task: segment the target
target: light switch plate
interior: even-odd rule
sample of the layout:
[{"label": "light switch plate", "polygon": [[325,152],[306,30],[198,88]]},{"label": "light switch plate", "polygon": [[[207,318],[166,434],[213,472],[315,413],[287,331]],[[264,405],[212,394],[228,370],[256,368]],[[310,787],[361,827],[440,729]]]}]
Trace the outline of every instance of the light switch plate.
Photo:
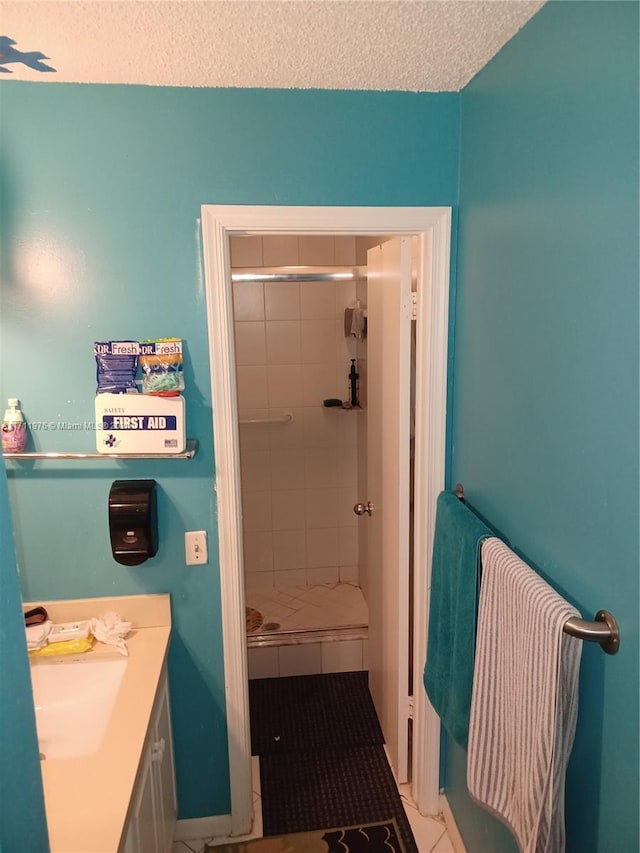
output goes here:
[{"label": "light switch plate", "polygon": [[206,531],[185,531],[185,555],[186,565],[191,565],[206,564],[208,560],[207,541],[207,536]]}]

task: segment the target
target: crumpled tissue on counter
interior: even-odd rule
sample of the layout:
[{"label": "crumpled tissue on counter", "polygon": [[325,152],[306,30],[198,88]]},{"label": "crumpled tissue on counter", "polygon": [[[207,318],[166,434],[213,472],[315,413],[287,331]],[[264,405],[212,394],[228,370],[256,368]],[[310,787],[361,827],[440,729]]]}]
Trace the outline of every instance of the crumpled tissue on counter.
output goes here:
[{"label": "crumpled tissue on counter", "polygon": [[100,618],[94,618],[90,620],[90,630],[94,637],[100,642],[115,646],[118,651],[124,656],[128,656],[128,649],[124,637],[128,634],[132,627],[132,622],[122,621],[117,613],[111,611],[106,613]]}]

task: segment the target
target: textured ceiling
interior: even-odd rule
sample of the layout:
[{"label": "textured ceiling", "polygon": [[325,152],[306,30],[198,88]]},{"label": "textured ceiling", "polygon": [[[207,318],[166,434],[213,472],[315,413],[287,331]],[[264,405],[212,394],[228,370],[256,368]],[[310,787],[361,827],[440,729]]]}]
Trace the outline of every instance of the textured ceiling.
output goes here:
[{"label": "textured ceiling", "polygon": [[[53,82],[111,83],[204,87],[311,88],[425,91],[456,91],[462,88],[544,4],[525,0],[477,2],[470,0],[279,0],[130,0],[126,2],[58,0],[0,0],[0,34],[16,42],[0,41],[0,64],[1,78]],[[33,68],[20,62],[6,62],[12,51],[39,52],[49,59],[26,58]],[[35,70],[44,64],[56,71]]]}]

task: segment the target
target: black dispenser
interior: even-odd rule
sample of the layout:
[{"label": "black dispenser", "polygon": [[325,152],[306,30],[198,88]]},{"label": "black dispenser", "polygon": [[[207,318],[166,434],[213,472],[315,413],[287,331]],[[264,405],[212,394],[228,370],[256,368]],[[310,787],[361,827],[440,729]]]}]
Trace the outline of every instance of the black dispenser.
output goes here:
[{"label": "black dispenser", "polygon": [[351,367],[349,373],[350,397],[350,403],[351,407],[359,407],[358,390],[358,385],[359,375],[356,366],[356,359],[351,359]]},{"label": "black dispenser", "polygon": [[124,565],[131,566],[138,565],[157,553],[157,516],[156,481],[151,479],[145,480],[122,480],[114,481],[110,489],[108,510],[109,516],[109,528],[112,552],[114,560]]}]

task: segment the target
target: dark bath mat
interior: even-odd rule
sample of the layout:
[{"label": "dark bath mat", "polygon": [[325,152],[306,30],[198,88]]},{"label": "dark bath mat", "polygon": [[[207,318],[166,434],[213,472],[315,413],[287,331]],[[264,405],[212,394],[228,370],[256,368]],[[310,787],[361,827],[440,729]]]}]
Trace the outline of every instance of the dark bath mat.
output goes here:
[{"label": "dark bath mat", "polygon": [[249,691],[252,755],[262,755],[287,751],[327,747],[331,748],[363,745],[384,744],[384,739],[368,687],[368,673],[364,671],[250,680]]},{"label": "dark bath mat", "polygon": [[260,760],[263,830],[265,836],[303,832],[329,826],[352,826],[358,824],[380,822],[395,819],[407,853],[419,853],[383,747],[376,745],[261,755]]},{"label": "dark bath mat", "polygon": [[406,853],[394,821],[382,823],[368,824],[363,826],[315,830],[308,832],[273,836],[218,846],[206,846],[203,853],[250,853],[255,850],[255,853],[382,853]]}]

